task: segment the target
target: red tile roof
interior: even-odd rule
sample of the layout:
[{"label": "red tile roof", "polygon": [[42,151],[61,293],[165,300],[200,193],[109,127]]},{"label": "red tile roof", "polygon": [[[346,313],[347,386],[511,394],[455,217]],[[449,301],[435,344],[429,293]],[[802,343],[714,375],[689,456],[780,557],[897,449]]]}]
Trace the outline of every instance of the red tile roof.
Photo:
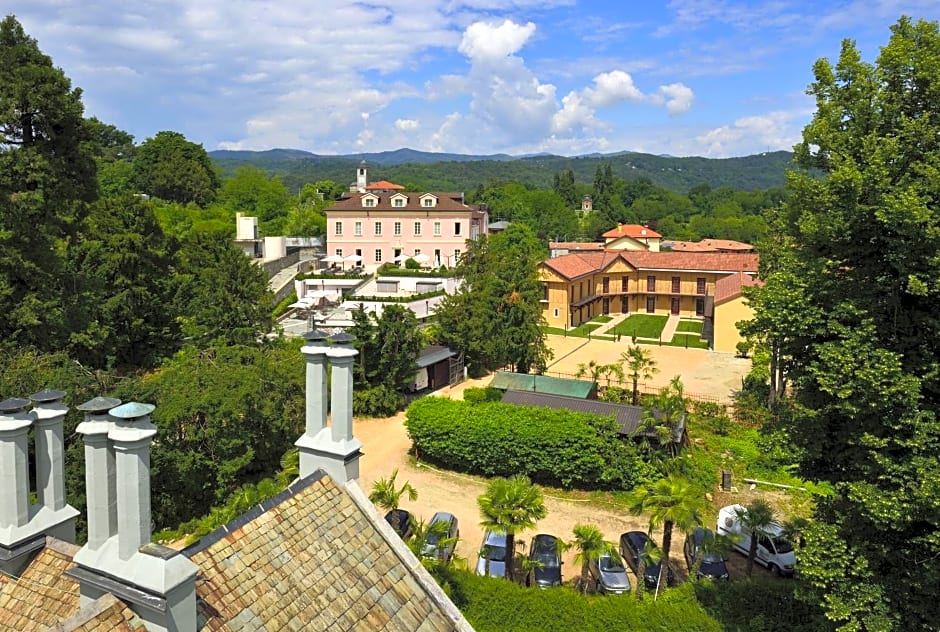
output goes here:
[{"label": "red tile roof", "polygon": [[710,253],[692,253],[668,251],[664,252],[634,251],[618,251],[622,257],[637,269],[664,270],[719,271],[735,272],[740,271],[757,273],[759,258],[757,254],[727,253],[714,252]]},{"label": "red tile roof", "polygon": [[667,243],[672,251],[691,252],[751,252],[755,249],[752,245],[742,242],[732,240],[710,239],[704,239],[698,242],[680,241],[672,241]]},{"label": "red tile roof", "polygon": [[400,190],[404,191],[405,187],[388,181],[383,180],[381,181],[375,182],[366,186],[366,190]]},{"label": "red tile roof", "polygon": [[617,259],[620,251],[605,251],[573,253],[550,259],[545,260],[543,264],[570,280],[576,278],[602,270]]},{"label": "red tile roof", "polygon": [[605,246],[602,242],[549,242],[549,250],[589,251],[599,251],[604,250]]},{"label": "red tile roof", "polygon": [[661,238],[660,234],[645,226],[637,224],[622,224],[604,233],[602,236],[608,239],[614,239],[626,236],[636,239],[655,238]]},{"label": "red tile roof", "polygon": [[715,284],[715,304],[720,304],[741,296],[743,287],[762,285],[762,282],[757,279],[752,275],[739,272],[718,279]]}]

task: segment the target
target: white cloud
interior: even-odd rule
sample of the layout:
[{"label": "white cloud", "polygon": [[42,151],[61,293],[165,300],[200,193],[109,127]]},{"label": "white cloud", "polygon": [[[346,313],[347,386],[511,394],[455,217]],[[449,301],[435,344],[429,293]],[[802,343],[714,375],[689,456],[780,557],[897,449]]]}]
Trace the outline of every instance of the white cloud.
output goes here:
[{"label": "white cloud", "polygon": [[404,132],[408,132],[416,130],[419,126],[419,122],[414,119],[404,119],[400,118],[395,121],[394,125],[397,129]]},{"label": "white cloud", "polygon": [[764,114],[739,118],[729,125],[723,125],[698,136],[694,139],[701,149],[702,156],[723,157],[758,151],[790,150],[800,139],[803,118],[808,112],[801,111],[775,111]]},{"label": "white cloud", "polygon": [[655,96],[655,102],[663,101],[666,109],[670,114],[678,114],[686,112],[690,110],[694,99],[694,95],[693,91],[682,83],[674,83],[665,85],[659,87],[659,94]]},{"label": "white cloud", "polygon": [[536,30],[535,24],[531,22],[521,25],[507,19],[500,23],[478,22],[470,25],[464,32],[458,51],[472,60],[495,60],[512,55],[519,51]]},{"label": "white cloud", "polygon": [[586,101],[594,107],[605,107],[626,100],[644,100],[644,95],[635,85],[631,76],[622,70],[616,70],[610,72],[602,73],[594,77],[594,87],[586,88],[583,92]]}]

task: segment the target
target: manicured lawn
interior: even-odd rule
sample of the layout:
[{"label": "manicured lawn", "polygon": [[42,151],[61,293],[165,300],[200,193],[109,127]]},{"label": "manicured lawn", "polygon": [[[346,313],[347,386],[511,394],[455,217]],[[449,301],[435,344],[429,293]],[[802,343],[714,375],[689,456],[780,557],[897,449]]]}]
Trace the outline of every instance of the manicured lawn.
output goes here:
[{"label": "manicured lawn", "polygon": [[709,344],[701,338],[699,334],[682,334],[676,333],[670,342],[663,342],[663,346],[666,346],[707,349]]},{"label": "manicured lawn", "polygon": [[575,328],[567,330],[567,335],[563,328],[553,327],[547,327],[543,328],[543,332],[547,334],[560,335],[565,335],[575,337],[586,337],[605,323],[609,322],[612,318],[608,316],[595,316],[592,320],[581,324]]},{"label": "manicured lawn", "polygon": [[601,315],[594,317],[591,322],[595,322],[604,323],[609,322],[613,320],[613,317],[608,316],[604,315]]},{"label": "manicured lawn", "polygon": [[632,314],[625,320],[616,326],[612,333],[621,335],[627,337],[637,336],[639,338],[645,338],[658,339],[662,332],[668,320],[668,316],[664,315],[642,314]]},{"label": "manicured lawn", "polygon": [[703,329],[703,321],[682,320],[678,323],[676,331],[679,332],[684,332],[701,334]]}]

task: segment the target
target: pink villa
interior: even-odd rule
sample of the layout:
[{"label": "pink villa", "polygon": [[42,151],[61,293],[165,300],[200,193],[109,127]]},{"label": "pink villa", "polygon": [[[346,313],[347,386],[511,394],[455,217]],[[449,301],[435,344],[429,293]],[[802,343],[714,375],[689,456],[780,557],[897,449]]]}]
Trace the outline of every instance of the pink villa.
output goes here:
[{"label": "pink villa", "polygon": [[345,258],[355,255],[362,258],[357,260],[364,268],[373,270],[387,262],[400,262],[410,257],[427,266],[454,266],[466,248],[465,241],[487,233],[488,213],[484,207],[466,204],[463,193],[425,192],[406,192],[402,186],[385,181],[368,184],[366,167],[364,162],[358,167],[356,182],[349,193],[327,210],[327,253]]}]

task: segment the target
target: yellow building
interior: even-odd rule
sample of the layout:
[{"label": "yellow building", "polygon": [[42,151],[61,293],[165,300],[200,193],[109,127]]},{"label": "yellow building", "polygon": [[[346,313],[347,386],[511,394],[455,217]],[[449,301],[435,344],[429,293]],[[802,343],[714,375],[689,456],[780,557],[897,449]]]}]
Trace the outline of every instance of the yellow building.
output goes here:
[{"label": "yellow building", "polygon": [[[756,254],[660,252],[637,250],[606,250],[568,254],[543,261],[538,268],[543,287],[543,314],[548,325],[561,328],[576,326],[602,314],[650,313],[702,318],[706,323],[705,332],[715,331],[714,349],[733,352],[738,338],[731,342],[732,335],[737,336],[734,323],[749,317],[741,311],[749,309],[740,297],[740,286],[752,284],[757,271],[758,259]],[[722,281],[732,276],[736,281]]]}]

